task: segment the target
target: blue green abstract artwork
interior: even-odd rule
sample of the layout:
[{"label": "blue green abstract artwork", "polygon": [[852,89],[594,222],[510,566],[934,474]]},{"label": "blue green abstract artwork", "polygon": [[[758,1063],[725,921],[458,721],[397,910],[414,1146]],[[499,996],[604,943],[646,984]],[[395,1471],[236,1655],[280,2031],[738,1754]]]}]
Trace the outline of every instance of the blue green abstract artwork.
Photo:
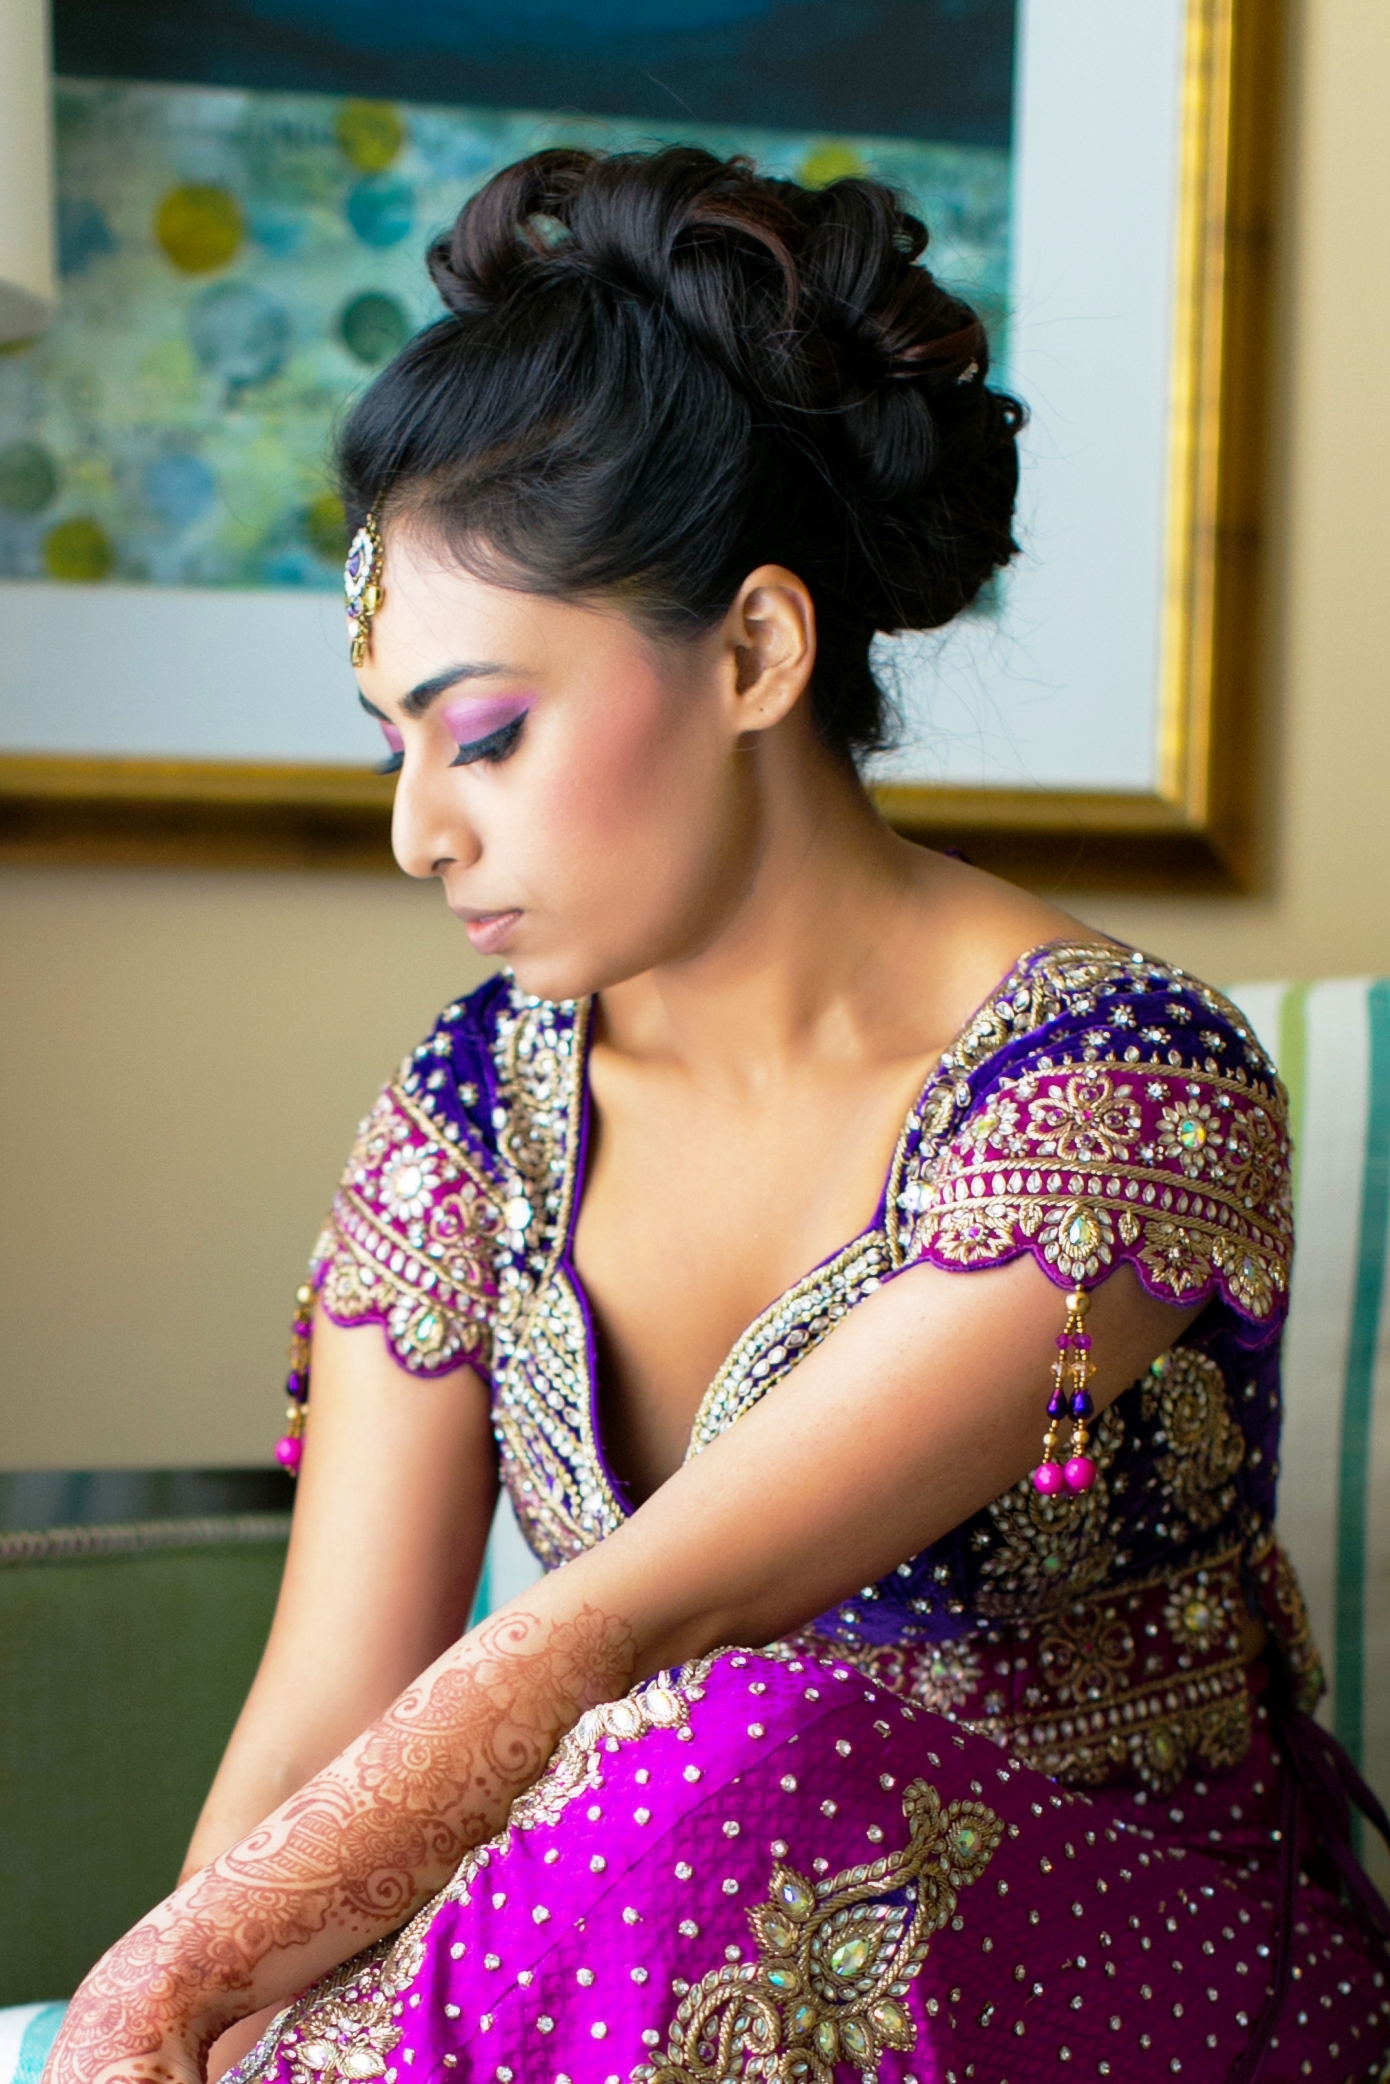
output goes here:
[{"label": "blue green abstract artwork", "polygon": [[336,588],[343,549],[343,515],[331,483],[332,430],[352,397],[416,330],[440,314],[424,265],[425,247],[496,168],[552,143],[623,149],[680,141],[749,154],[762,168],[815,185],[862,170],[900,186],[932,229],[931,265],[1000,326],[1008,273],[1009,149],[994,145],[563,115],[497,108],[447,108],[288,92],[59,79],[56,100],[62,301],[58,319],[43,338],[0,354],[0,577],[204,587]]}]

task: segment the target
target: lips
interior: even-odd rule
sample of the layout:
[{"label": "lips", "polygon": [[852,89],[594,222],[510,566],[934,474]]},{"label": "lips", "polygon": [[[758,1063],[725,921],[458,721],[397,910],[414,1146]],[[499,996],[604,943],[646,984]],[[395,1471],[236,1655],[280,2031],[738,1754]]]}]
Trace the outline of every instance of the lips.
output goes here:
[{"label": "lips", "polygon": [[458,915],[462,920],[471,943],[481,953],[499,952],[506,944],[523,916],[519,908],[493,912],[476,911],[470,908],[460,908]]}]

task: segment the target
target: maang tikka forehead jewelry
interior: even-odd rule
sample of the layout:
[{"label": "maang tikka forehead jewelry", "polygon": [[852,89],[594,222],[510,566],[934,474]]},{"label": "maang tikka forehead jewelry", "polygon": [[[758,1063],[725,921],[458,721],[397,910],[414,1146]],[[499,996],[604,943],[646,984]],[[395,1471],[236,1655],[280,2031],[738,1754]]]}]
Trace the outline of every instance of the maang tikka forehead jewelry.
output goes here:
[{"label": "maang tikka forehead jewelry", "polygon": [[383,600],[381,581],[384,559],[384,547],[374,514],[369,514],[352,539],[344,569],[344,591],[346,600],[351,662],[354,667],[362,666],[367,656],[372,621]]}]

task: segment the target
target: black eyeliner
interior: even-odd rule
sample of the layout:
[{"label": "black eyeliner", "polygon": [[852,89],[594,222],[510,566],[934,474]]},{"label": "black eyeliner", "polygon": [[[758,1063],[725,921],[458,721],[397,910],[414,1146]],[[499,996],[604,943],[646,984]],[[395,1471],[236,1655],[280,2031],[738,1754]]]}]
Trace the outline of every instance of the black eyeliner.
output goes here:
[{"label": "black eyeliner", "polygon": [[376,764],[373,771],[383,775],[391,775],[399,772],[403,764],[404,750],[392,751],[383,761]]},{"label": "black eyeliner", "polygon": [[483,738],[459,746],[451,765],[463,765],[481,761],[499,761],[505,759],[514,748],[521,734],[527,712],[523,712]]}]

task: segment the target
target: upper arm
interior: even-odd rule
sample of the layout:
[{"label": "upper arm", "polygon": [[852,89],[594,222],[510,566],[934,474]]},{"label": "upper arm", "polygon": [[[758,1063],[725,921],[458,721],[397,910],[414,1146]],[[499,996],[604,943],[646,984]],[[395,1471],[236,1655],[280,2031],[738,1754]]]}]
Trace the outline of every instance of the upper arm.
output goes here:
[{"label": "upper arm", "polygon": [[203,1821],[212,1835],[237,1835],[357,1736],[467,1626],[498,1490],[486,1384],[494,1294],[490,1246],[497,1197],[487,1141],[486,1035],[474,1000],[448,1008],[435,1032],[389,1081],[361,1126],[310,1269],[317,1298],[311,1341],[296,1333],[291,1392],[305,1395],[312,1361],[312,1391],[287,1565],[270,1640]]},{"label": "upper arm", "polygon": [[376,1327],[343,1328],[320,1311],[315,1324],[313,1387],[286,1572],[257,1688],[294,1695],[295,1744],[314,1771],[371,1721],[467,1625],[498,1491],[486,1388],[473,1368],[464,1365],[436,1377],[414,1378],[398,1367]]}]

